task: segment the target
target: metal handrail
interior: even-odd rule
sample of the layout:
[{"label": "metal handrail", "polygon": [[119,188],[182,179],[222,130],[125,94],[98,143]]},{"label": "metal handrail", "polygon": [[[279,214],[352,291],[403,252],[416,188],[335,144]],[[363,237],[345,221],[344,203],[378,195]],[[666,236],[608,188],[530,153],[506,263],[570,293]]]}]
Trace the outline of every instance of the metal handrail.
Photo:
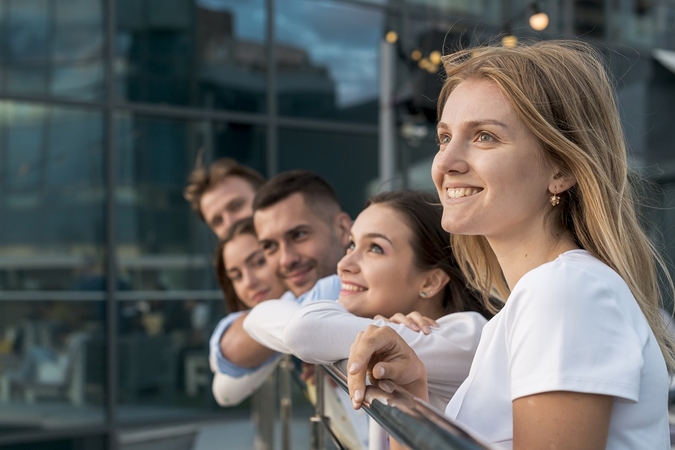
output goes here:
[{"label": "metal handrail", "polygon": [[[394,388],[391,394],[369,386],[367,390],[370,401],[364,401],[363,408],[381,427],[397,440],[412,448],[422,450],[489,450],[488,446],[480,442],[459,426],[451,421],[441,412],[426,402],[414,396],[404,389],[388,381]],[[327,374],[343,389],[347,391],[347,377],[337,365],[333,364],[322,366]]]},{"label": "metal handrail", "polygon": [[[387,393],[372,386],[367,387],[363,410],[397,441],[417,450],[490,450],[489,446],[481,442],[449,419],[440,411],[421,399],[389,381],[393,389],[393,393]],[[326,373],[342,389],[347,392],[347,377],[338,364],[315,366],[316,401],[314,414],[310,419],[310,449],[315,450],[325,450],[326,437],[330,438],[338,450],[346,448],[334,432],[330,419],[324,413],[324,377]],[[298,372],[287,355],[279,367],[278,379],[279,383],[280,416],[282,433],[281,450],[289,450],[292,446],[290,439],[290,421],[291,413],[290,384],[293,379],[302,388],[305,383],[301,381]],[[273,444],[269,438],[261,441],[260,448],[271,449]],[[258,434],[270,424],[258,423]],[[273,417],[262,418],[261,422],[274,421]]]}]

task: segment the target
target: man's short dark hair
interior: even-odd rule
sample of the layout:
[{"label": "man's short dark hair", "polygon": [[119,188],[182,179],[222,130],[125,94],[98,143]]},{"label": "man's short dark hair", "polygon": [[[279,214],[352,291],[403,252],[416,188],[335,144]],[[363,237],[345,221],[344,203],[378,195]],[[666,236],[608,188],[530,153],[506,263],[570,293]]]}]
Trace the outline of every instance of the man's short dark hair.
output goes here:
[{"label": "man's short dark hair", "polygon": [[203,164],[200,156],[197,161],[196,166],[189,176],[187,185],[184,191],[184,197],[190,204],[194,212],[203,220],[205,220],[201,210],[200,202],[204,193],[215,187],[227,178],[233,176],[240,177],[249,182],[255,191],[265,182],[265,179],[260,173],[249,167],[242,165],[232,158],[222,158],[215,161],[207,168]]},{"label": "man's short dark hair", "polygon": [[279,174],[273,177],[260,187],[256,194],[253,204],[253,212],[272,206],[296,193],[301,193],[306,204],[314,209],[318,207],[324,208],[323,211],[328,210],[333,210],[337,213],[342,210],[336,193],[333,187],[325,180],[317,174],[313,172],[304,170],[291,170]]}]

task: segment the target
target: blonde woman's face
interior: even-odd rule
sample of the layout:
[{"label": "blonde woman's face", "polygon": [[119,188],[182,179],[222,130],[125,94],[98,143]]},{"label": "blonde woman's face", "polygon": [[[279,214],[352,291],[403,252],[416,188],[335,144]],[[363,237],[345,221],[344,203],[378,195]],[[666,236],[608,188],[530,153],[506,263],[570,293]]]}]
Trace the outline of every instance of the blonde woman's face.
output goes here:
[{"label": "blonde woman's face", "polygon": [[368,207],[359,214],[352,227],[350,235],[351,241],[346,254],[338,264],[338,272],[343,286],[338,301],[349,311],[357,316],[371,318],[378,314],[389,317],[399,312],[406,314],[420,309],[420,305],[424,300],[418,295],[426,275],[414,266],[414,254],[410,242],[410,230],[399,214],[390,207],[379,204],[375,204]]},{"label": "blonde woman's face", "polygon": [[520,118],[494,82],[475,79],[461,82],[450,95],[445,105],[438,126],[439,150],[432,165],[432,177],[444,209],[442,221],[443,228],[450,233],[469,235],[482,235],[490,239],[523,239],[545,230],[545,215],[551,206],[548,199],[556,170],[551,165],[544,162],[540,142]]},{"label": "blonde woman's face", "polygon": [[256,238],[249,234],[243,234],[234,238],[225,245],[223,252],[226,274],[232,283],[236,294],[247,307],[251,308],[263,301],[271,299],[279,299],[285,290],[267,263],[263,251]]}]

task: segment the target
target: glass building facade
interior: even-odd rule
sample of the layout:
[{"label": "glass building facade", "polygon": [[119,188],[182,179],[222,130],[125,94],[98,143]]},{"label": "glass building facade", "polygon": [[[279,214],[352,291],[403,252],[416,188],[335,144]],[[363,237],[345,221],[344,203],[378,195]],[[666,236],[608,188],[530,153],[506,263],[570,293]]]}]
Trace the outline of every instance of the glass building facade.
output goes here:
[{"label": "glass building facade", "polygon": [[552,18],[546,33],[537,34],[527,27],[529,1],[517,0],[0,0],[0,449],[100,449],[137,448],[129,430],[194,423],[221,423],[247,414],[246,408],[220,409],[211,398],[207,343],[211,330],[225,313],[223,298],[216,285],[211,260],[215,237],[192,213],[181,192],[199,154],[208,162],[227,155],[270,176],[290,168],[315,169],[335,186],[346,211],[354,217],[372,192],[379,188],[378,122],[380,101],[380,44],[386,31],[398,32],[397,59],[389,69],[395,72],[396,160],[398,185],[427,189],[434,142],[435,100],[439,87],[439,52],[485,40],[507,30],[523,39],[575,36],[595,43],[606,53],[617,82],[617,92],[635,167],[656,183],[649,197],[657,207],[647,216],[654,236],[674,259],[675,215],[669,210],[675,197],[675,5],[669,0],[543,0],[537,5]]}]

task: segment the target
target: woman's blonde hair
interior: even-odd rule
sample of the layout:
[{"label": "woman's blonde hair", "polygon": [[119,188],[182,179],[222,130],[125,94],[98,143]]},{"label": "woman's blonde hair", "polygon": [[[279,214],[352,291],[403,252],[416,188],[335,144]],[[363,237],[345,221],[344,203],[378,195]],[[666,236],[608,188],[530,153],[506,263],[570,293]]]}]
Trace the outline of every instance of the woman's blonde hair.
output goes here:
[{"label": "woman's blonde hair", "polygon": [[[451,92],[463,81],[469,79],[486,79],[495,83],[527,126],[540,139],[545,157],[564,174],[573,175],[578,183],[561,195],[560,205],[551,210],[559,224],[571,233],[578,245],[615,270],[627,283],[652,328],[670,371],[675,369],[674,342],[660,313],[661,300],[657,267],[662,269],[671,290],[673,286],[663,261],[640,225],[634,201],[634,188],[630,182],[626,146],[611,81],[598,53],[587,44],[576,41],[545,41],[513,48],[489,47],[463,50],[444,57],[443,62],[447,77],[441,92],[438,105],[439,118]],[[491,307],[488,294],[496,292],[505,300],[510,293],[496,257],[483,236],[453,235],[453,244],[458,262],[472,285],[482,293],[487,306]]]}]

